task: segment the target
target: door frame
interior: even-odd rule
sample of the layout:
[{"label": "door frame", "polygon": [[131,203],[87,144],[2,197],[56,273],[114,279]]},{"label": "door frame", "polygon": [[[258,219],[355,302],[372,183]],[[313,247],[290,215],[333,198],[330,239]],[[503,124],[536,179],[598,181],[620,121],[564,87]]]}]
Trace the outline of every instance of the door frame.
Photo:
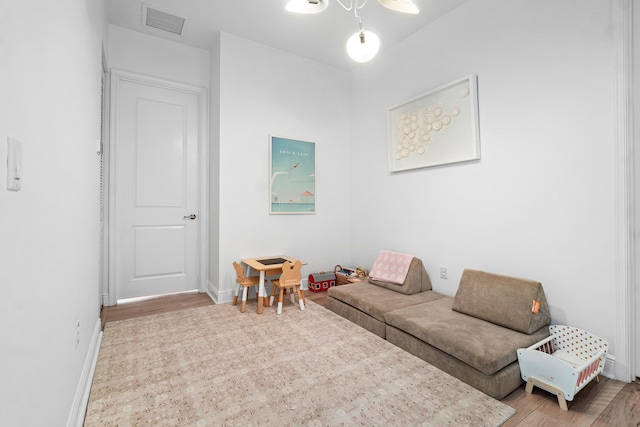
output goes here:
[{"label": "door frame", "polygon": [[635,273],[634,277],[635,297],[634,305],[631,311],[632,318],[631,322],[632,336],[635,340],[633,373],[636,378],[640,378],[640,261],[638,257],[640,253],[640,114],[640,77],[633,70],[640,70],[640,2],[628,4],[623,11],[631,21],[628,25],[631,33],[628,37],[630,46],[626,47],[629,52],[629,66],[631,75],[629,83],[633,89],[633,94],[629,88],[630,104],[629,120],[631,128],[630,133],[630,148],[633,153],[634,159],[632,174],[633,191],[634,227],[634,245]]},{"label": "door frame", "polygon": [[99,252],[101,256],[100,260],[99,295],[99,308],[101,310],[108,298],[109,262],[109,239],[108,235],[109,231],[109,179],[110,175],[109,168],[109,155],[108,151],[110,146],[109,140],[110,134],[109,130],[110,120],[111,76],[106,56],[105,50],[103,45],[102,52],[102,77],[101,133],[97,149],[99,153],[101,165],[100,173],[101,187],[101,213],[100,248]]},{"label": "door frame", "polygon": [[[208,195],[209,179],[208,97],[206,88],[162,79],[118,69],[111,69],[109,143],[109,148],[105,151],[110,159],[116,159],[116,138],[118,126],[117,119],[117,108],[119,100],[120,82],[130,82],[183,92],[197,96],[199,112],[198,159],[198,214],[201,220],[197,222],[198,231],[196,284],[199,292],[207,292],[208,286],[208,237],[209,199]],[[116,234],[115,213],[117,207],[115,201],[115,161],[109,161],[109,181],[108,250],[108,269],[109,273],[108,288],[104,294],[103,305],[108,306],[116,305],[116,287],[115,260],[117,260],[116,247]]]},{"label": "door frame", "polygon": [[633,12],[633,0],[615,0],[612,4],[612,36],[614,83],[615,133],[613,137],[616,169],[615,180],[615,243],[616,277],[614,278],[616,311],[615,316],[615,339],[614,378],[626,382],[632,382],[636,376],[638,349],[636,342],[638,331],[636,320],[636,287],[638,262],[635,258],[638,242],[635,234],[637,197],[635,177],[636,173],[634,141],[633,103],[631,91],[633,86]]}]

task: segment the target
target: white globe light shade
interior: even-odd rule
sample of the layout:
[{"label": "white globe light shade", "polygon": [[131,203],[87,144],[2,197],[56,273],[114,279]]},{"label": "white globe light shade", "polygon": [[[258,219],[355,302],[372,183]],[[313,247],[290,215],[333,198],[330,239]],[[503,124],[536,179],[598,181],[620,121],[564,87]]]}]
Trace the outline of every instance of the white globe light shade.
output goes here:
[{"label": "white globe light shade", "polygon": [[307,0],[290,0],[285,7],[286,10],[291,12],[303,14],[314,14],[319,13],[323,11],[327,8],[328,4],[328,0],[319,0],[314,2],[310,2]]},{"label": "white globe light shade", "polygon": [[418,14],[419,10],[412,0],[379,0],[380,4],[389,9],[400,12],[412,14]]},{"label": "white globe light shade", "polygon": [[367,30],[363,30],[355,33],[349,38],[346,44],[346,49],[349,56],[357,62],[363,63],[371,60],[378,52],[380,45],[380,40],[377,35]]}]

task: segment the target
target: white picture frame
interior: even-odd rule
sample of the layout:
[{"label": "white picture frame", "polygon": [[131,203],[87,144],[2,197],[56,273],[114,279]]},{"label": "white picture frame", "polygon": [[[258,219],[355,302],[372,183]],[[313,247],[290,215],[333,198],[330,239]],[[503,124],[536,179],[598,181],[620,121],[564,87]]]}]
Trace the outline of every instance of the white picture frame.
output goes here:
[{"label": "white picture frame", "polygon": [[480,150],[477,83],[477,76],[472,74],[441,86],[389,108],[387,112],[388,152],[388,165],[390,173],[470,161],[480,160]]}]

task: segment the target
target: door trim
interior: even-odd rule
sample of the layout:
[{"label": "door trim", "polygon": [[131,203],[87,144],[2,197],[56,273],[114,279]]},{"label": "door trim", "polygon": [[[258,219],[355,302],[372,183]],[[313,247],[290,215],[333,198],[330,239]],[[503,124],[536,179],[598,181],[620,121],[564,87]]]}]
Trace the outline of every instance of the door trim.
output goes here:
[{"label": "door trim", "polygon": [[637,331],[635,323],[635,291],[636,271],[634,231],[635,223],[634,177],[633,112],[631,93],[633,52],[632,47],[632,0],[617,0],[612,3],[612,40],[615,80],[614,84],[615,132],[614,138],[616,171],[615,182],[615,208],[616,212],[615,249],[616,270],[615,287],[616,314],[614,378],[626,382],[631,382],[635,378],[636,362],[636,346],[635,342]]},{"label": "door trim", "polygon": [[[125,81],[193,94],[198,97],[199,117],[198,153],[199,157],[198,186],[198,212],[201,220],[197,222],[198,232],[197,276],[196,281],[199,292],[207,292],[208,284],[208,240],[209,228],[208,224],[209,212],[208,182],[209,172],[208,98],[206,88],[157,78],[118,69],[111,69],[110,105],[109,146],[108,153],[109,159],[116,159],[116,144],[113,139],[117,133],[117,109],[119,98],[120,83]],[[103,305],[108,306],[116,305],[115,260],[117,259],[115,245],[116,233],[115,214],[116,210],[115,195],[115,161],[109,161],[109,212],[108,219],[110,223],[108,229],[109,274],[108,289],[105,295]]]},{"label": "door trim", "polygon": [[109,181],[110,177],[109,166],[109,156],[108,149],[110,145],[109,140],[110,135],[109,131],[110,121],[111,76],[108,65],[103,45],[102,54],[102,72],[103,86],[101,112],[102,112],[101,123],[101,138],[98,146],[101,165],[101,211],[100,250],[101,258],[99,262],[101,263],[99,283],[99,298],[100,310],[108,299],[108,287],[109,273],[108,269],[109,263],[108,238],[109,228]]}]

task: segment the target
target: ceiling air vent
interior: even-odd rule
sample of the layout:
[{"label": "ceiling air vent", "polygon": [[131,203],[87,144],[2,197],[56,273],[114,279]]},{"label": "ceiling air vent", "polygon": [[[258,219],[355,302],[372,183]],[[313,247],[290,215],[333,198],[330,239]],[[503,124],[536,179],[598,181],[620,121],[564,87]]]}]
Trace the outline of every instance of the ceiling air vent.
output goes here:
[{"label": "ceiling air vent", "polygon": [[145,4],[143,4],[143,14],[142,19],[144,25],[150,27],[165,31],[179,35],[182,35],[185,24],[185,18],[177,16],[152,8]]}]

